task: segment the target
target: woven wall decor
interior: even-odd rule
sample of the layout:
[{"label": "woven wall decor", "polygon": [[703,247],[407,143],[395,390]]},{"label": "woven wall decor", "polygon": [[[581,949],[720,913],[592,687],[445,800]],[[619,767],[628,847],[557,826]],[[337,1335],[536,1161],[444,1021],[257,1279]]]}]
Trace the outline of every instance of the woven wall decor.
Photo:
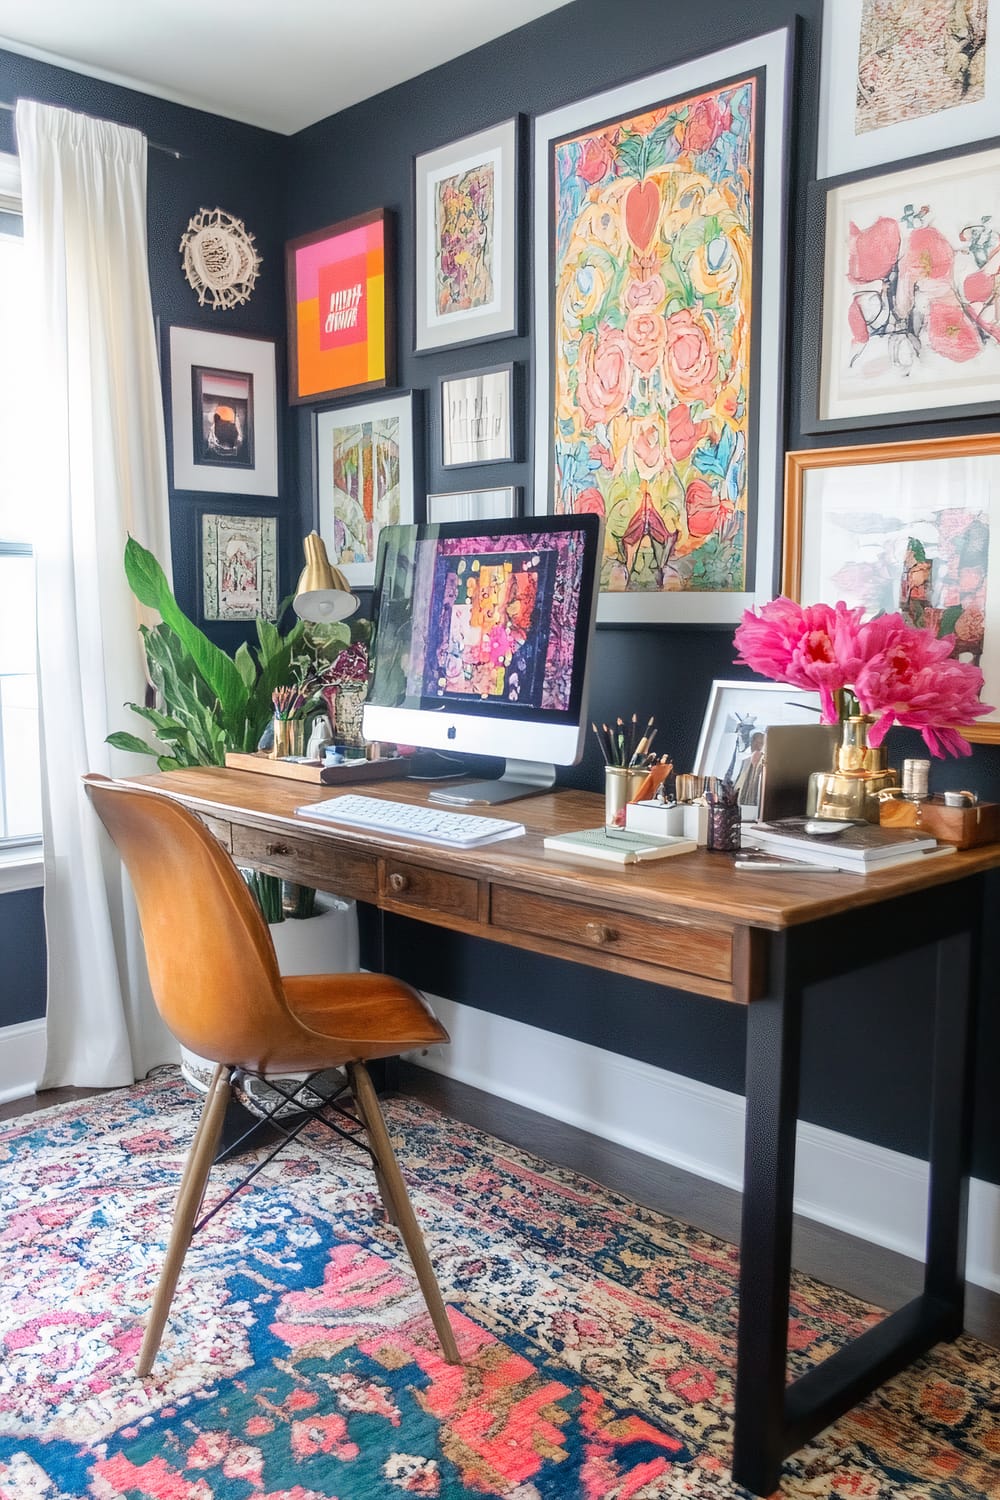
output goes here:
[{"label": "woven wall decor", "polygon": [[256,281],[261,258],[254,246],[254,236],[247,231],[242,221],[223,210],[202,208],[191,218],[180,243],[183,270],[187,280],[198,296],[199,306],[209,304],[213,309],[230,308],[248,301]]}]

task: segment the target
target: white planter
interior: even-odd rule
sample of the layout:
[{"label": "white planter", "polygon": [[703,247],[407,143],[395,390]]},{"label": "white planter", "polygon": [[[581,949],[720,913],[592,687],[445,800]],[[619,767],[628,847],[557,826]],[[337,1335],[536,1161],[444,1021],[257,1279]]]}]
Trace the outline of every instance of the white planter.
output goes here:
[{"label": "white planter", "polygon": [[[317,897],[317,914],[307,919],[289,919],[269,926],[281,973],[290,975],[357,972],[359,965],[359,942],[356,902],[321,893]],[[214,1070],[214,1064],[181,1046],[181,1068],[184,1079],[201,1094],[207,1092]],[[246,1087],[238,1092],[242,1102],[252,1109],[257,1102],[265,1105],[276,1096],[255,1080],[248,1080]]]}]

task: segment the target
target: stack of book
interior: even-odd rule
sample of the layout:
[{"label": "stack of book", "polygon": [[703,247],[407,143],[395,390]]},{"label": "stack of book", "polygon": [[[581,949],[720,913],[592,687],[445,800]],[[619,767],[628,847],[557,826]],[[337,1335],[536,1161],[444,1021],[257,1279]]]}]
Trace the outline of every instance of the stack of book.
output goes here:
[{"label": "stack of book", "polygon": [[897,864],[925,858],[934,853],[953,852],[948,845],[939,846],[936,839],[914,830],[888,828],[868,823],[845,824],[832,822],[824,829],[819,821],[800,816],[747,825],[744,830],[745,841],[771,853],[815,867],[862,873],[885,869]]}]

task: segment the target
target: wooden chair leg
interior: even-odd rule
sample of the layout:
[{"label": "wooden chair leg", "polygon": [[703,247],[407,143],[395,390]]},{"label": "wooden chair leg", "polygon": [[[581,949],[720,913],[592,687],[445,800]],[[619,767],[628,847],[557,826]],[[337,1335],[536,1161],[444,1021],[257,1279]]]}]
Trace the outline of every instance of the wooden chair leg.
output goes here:
[{"label": "wooden chair leg", "polygon": [[375,1090],[366,1067],[359,1062],[347,1067],[356,1102],[378,1164],[377,1178],[390,1218],[397,1224],[409,1255],[446,1360],[454,1365],[462,1363],[440,1290],[415,1213],[394,1153]]},{"label": "wooden chair leg", "polygon": [[150,1311],[136,1368],[136,1375],[143,1378],[149,1374],[156,1356],[176,1287],[193,1231],[217,1148],[231,1091],[229,1070],[222,1064],[215,1069],[185,1166],[177,1196],[170,1237],[163,1266]]}]

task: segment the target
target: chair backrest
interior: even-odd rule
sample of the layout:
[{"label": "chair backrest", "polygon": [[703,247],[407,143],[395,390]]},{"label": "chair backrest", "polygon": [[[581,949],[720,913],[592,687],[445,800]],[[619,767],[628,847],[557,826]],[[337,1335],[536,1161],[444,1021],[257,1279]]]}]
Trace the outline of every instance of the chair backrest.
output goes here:
[{"label": "chair backrest", "polygon": [[229,856],[196,816],[166,796],[122,785],[99,776],[85,776],[86,791],[116,845],[128,871],[137,902],[154,999],[167,1027],[186,1048],[207,1059],[257,1069],[301,1029],[287,1006],[270,933],[256,903]]}]

